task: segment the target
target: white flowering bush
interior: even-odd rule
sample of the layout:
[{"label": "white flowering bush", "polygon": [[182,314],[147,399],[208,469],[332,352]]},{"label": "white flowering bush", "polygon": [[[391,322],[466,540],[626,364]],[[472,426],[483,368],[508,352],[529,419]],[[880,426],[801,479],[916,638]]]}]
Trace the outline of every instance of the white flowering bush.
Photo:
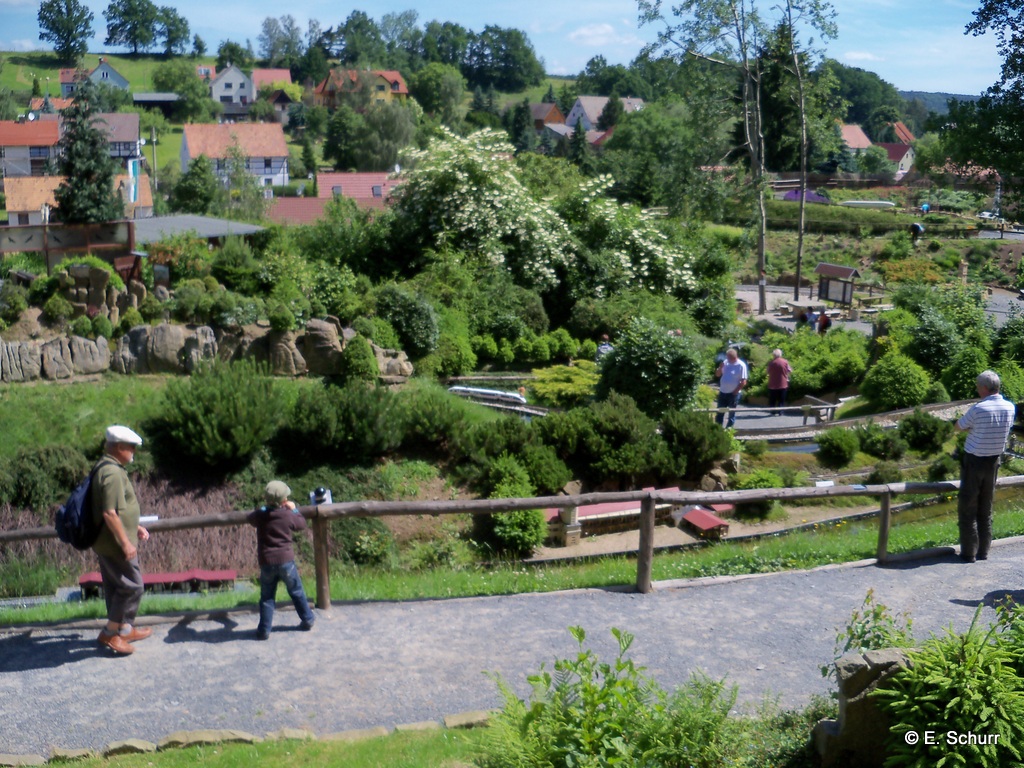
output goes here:
[{"label": "white flowering bush", "polygon": [[442,250],[457,250],[482,257],[497,265],[506,267],[524,284],[541,289],[553,286],[557,281],[557,268],[572,259],[575,251],[569,229],[549,205],[535,200],[517,178],[513,159],[514,149],[503,132],[487,129],[460,138],[444,127],[442,137],[432,142],[428,149],[412,154],[414,166],[396,192],[396,212],[420,231],[425,246]]},{"label": "white flowering bush", "polygon": [[513,148],[503,132],[487,129],[462,138],[445,129],[442,137],[432,142],[428,149],[413,154],[415,166],[396,192],[396,213],[419,233],[423,247],[474,254],[509,270],[520,284],[543,290],[553,288],[561,279],[579,279],[581,256],[596,257],[605,266],[587,288],[600,294],[640,286],[655,291],[685,292],[696,284],[691,267],[692,258],[660,232],[653,218],[636,206],[619,204],[606,195],[613,182],[609,175],[586,181],[575,192],[558,201],[534,199],[518,177]]}]

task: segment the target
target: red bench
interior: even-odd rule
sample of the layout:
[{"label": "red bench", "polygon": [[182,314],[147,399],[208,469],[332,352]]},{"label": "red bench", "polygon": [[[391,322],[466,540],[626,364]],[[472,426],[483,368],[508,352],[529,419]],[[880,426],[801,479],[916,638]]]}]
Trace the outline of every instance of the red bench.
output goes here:
[{"label": "red bench", "polygon": [[[143,573],[143,579],[145,590],[155,592],[196,592],[208,589],[228,589],[233,587],[238,573],[234,570],[214,570],[192,569],[188,571],[160,573]],[[100,596],[102,592],[102,578],[100,572],[88,572],[79,577],[82,600]]]}]

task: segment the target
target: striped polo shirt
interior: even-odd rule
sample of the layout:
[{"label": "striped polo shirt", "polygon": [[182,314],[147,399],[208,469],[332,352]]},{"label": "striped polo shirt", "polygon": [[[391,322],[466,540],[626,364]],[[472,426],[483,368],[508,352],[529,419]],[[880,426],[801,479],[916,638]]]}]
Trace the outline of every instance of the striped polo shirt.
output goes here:
[{"label": "striped polo shirt", "polygon": [[1003,453],[1007,437],[1014,421],[1015,409],[1013,404],[1005,400],[998,392],[986,397],[971,407],[958,421],[958,426],[963,430],[968,431],[965,447],[966,452],[976,456],[997,456]]}]

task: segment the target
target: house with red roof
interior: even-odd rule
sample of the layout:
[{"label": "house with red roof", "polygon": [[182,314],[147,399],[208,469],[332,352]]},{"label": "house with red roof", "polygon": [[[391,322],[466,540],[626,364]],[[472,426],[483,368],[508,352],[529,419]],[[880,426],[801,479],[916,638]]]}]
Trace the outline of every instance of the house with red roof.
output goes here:
[{"label": "house with red roof", "polygon": [[846,144],[851,153],[855,154],[872,146],[872,142],[860,126],[856,124],[843,124],[840,129],[843,142]]},{"label": "house with red roof", "polygon": [[252,81],[243,71],[233,64],[229,64],[227,68],[217,73],[209,82],[210,97],[222,105],[225,117],[240,117],[248,114],[249,105],[255,100],[255,92]]},{"label": "house with red roof", "polygon": [[261,88],[273,88],[278,84],[284,83],[285,84],[292,85],[291,71],[286,68],[261,68],[252,70],[251,78],[254,92],[257,96]]},{"label": "house with red roof", "polygon": [[314,89],[314,104],[332,109],[337,108],[342,94],[357,92],[364,88],[371,89],[371,101],[375,103],[386,103],[394,100],[405,101],[409,95],[407,84],[399,71],[383,70],[372,70],[364,71],[348,69],[332,69],[328,77]]},{"label": "house with red roof", "polygon": [[896,172],[894,177],[897,181],[903,178],[911,169],[914,163],[915,157],[915,153],[913,147],[902,143],[879,143],[875,146],[879,146],[887,151],[889,161],[896,165]]},{"label": "house with red roof", "polygon": [[[603,96],[579,96],[565,119],[563,123],[570,128],[574,128],[577,122],[582,122],[586,131],[597,130],[598,123],[602,112],[610,99]],[[621,98],[624,115],[642,110],[645,104],[642,98]]]},{"label": "house with red roof", "polygon": [[914,135],[906,125],[900,121],[897,121],[891,124],[897,140],[898,142],[909,145],[914,143],[916,139]]},{"label": "house with red roof", "polygon": [[57,159],[60,132],[58,120],[36,120],[23,122],[15,121],[0,121],[0,178],[23,176],[42,176]]},{"label": "house with red roof", "polygon": [[61,92],[61,97],[66,98],[71,97],[79,85],[84,79],[88,79],[97,84],[105,84],[125,91],[129,90],[130,82],[114,69],[104,58],[100,57],[97,67],[89,71],[79,68],[65,68],[60,70],[59,77]]},{"label": "house with red roof", "polygon": [[[58,207],[54,193],[64,180],[64,176],[45,176],[41,177],[16,177],[5,180],[5,191],[9,223],[20,225],[36,225],[44,223],[48,215],[44,213],[44,209],[54,210]],[[150,218],[153,214],[153,198],[148,174],[141,174],[136,179],[124,173],[114,177],[112,184],[124,201],[125,219]]]},{"label": "house with red roof", "polygon": [[550,124],[565,124],[566,119],[556,104],[550,103],[531,103],[530,108],[535,130],[539,133],[544,130],[545,125]]},{"label": "house with red roof", "polygon": [[289,181],[288,161],[289,153],[282,127],[275,123],[240,123],[236,124],[188,124],[184,126],[180,157],[182,173],[186,172],[192,159],[204,155],[213,161],[216,175],[226,180],[230,172],[229,163],[233,146],[237,146],[246,159],[246,170],[258,179],[262,186],[288,185]]},{"label": "house with red roof", "polygon": [[354,200],[361,209],[383,209],[389,204],[393,190],[401,183],[401,179],[392,177],[388,172],[331,172],[317,174],[317,185],[318,197],[322,199],[330,199],[338,197],[346,197]]}]

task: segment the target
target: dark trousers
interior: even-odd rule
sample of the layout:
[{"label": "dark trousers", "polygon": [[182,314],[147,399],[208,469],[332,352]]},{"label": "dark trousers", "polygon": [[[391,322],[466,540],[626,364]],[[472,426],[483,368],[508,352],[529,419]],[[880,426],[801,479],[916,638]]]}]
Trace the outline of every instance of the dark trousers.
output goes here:
[{"label": "dark trousers", "polygon": [[967,559],[987,557],[992,539],[992,510],[996,479],[1001,456],[978,456],[964,452],[961,463],[961,482],[958,498],[958,520],[961,557]]},{"label": "dark trousers", "polygon": [[769,408],[785,407],[788,388],[784,388],[780,389],[768,389],[769,401]]},{"label": "dark trousers", "polygon": [[258,631],[271,632],[275,608],[275,603],[278,581],[283,582],[301,621],[311,625],[315,618],[309,606],[301,579],[294,560],[280,565],[262,565],[260,574],[261,594],[259,606],[260,612]]},{"label": "dark trousers", "polygon": [[137,557],[131,560],[120,558],[110,558],[98,554],[108,621],[120,624],[132,624],[137,614],[144,591],[143,578]]},{"label": "dark trousers", "polygon": [[[737,407],[740,395],[740,391],[729,393],[725,393],[720,391],[717,398],[717,408],[728,408],[733,409]],[[734,425],[735,419],[735,410],[730,410],[727,412],[719,412],[716,416],[716,422],[722,426],[725,419],[724,427],[728,429]]]}]

